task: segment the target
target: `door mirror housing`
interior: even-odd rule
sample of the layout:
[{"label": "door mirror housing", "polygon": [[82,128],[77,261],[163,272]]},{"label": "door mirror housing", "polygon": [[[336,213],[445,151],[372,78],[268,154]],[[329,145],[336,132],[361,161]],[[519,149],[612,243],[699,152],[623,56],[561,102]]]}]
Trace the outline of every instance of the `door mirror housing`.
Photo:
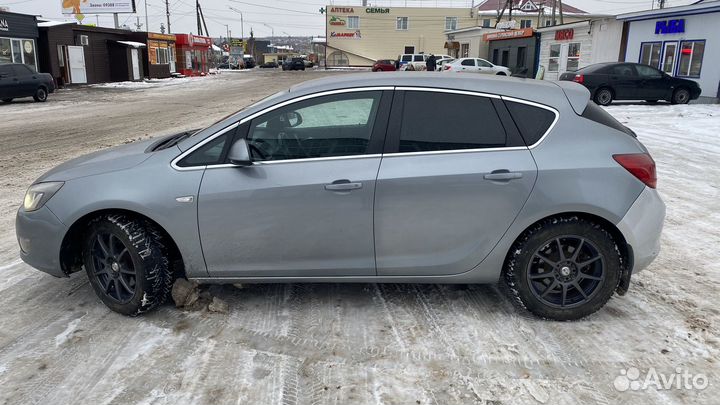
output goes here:
[{"label": "door mirror housing", "polygon": [[246,139],[242,138],[234,143],[231,147],[228,153],[228,159],[230,163],[237,166],[246,167],[252,165],[252,160],[250,156],[249,146]]}]

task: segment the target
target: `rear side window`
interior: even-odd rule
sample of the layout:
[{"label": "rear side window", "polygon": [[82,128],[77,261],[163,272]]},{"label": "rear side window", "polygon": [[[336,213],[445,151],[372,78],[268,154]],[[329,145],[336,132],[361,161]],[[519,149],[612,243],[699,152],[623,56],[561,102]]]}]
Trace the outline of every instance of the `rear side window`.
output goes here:
[{"label": "rear side window", "polygon": [[466,66],[475,66],[475,61],[472,59],[466,59],[461,61],[461,65]]},{"label": "rear side window", "polygon": [[509,101],[504,101],[514,121],[527,145],[530,146],[538,142],[551,126],[555,118],[555,113],[546,109],[527,104]]},{"label": "rear side window", "polygon": [[609,127],[625,133],[633,137],[637,137],[635,133],[630,129],[618,121],[601,107],[592,102],[590,102],[581,116],[595,122]]},{"label": "rear side window", "polygon": [[412,55],[403,55],[401,60],[404,62],[408,62],[411,61]]},{"label": "rear side window", "polygon": [[424,60],[423,55],[415,55],[414,57],[414,61],[417,62],[422,62]]},{"label": "rear side window", "polygon": [[500,120],[490,99],[484,97],[446,93],[415,91],[409,91],[405,93],[400,139],[399,152],[417,152],[502,147],[506,146],[506,134]]}]

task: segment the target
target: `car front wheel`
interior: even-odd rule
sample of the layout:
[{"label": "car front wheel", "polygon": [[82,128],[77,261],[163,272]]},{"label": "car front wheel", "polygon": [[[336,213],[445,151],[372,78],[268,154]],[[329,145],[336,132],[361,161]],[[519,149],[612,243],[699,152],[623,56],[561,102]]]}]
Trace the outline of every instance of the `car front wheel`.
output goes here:
[{"label": "car front wheel", "polygon": [[37,102],[45,102],[47,99],[47,90],[43,87],[39,87],[33,96],[33,99]]},{"label": "car front wheel", "polygon": [[685,104],[689,103],[690,99],[690,93],[687,89],[683,88],[681,88],[674,91],[672,98],[672,104]]},{"label": "car front wheel", "polygon": [[83,263],[93,289],[104,304],[114,311],[126,315],[134,316],[152,309],[166,301],[173,281],[171,268],[161,232],[148,221],[121,214],[109,214],[97,218],[90,222],[83,249]]},{"label": "car front wheel", "polygon": [[608,88],[601,88],[595,93],[594,99],[595,103],[603,106],[607,106],[611,104],[613,100],[613,95],[612,91]]},{"label": "car front wheel", "polygon": [[504,269],[505,279],[511,290],[527,309],[539,317],[565,321],[579,319],[596,312],[606,304],[613,294],[618,284],[621,271],[621,261],[614,238],[597,223],[577,217],[550,218],[537,224],[522,235],[512,248]]}]

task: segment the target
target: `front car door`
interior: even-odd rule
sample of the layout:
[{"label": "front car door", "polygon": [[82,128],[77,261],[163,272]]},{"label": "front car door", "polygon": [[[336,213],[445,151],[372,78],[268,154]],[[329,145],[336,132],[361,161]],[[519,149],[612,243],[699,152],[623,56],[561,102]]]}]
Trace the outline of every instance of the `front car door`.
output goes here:
[{"label": "front car door", "polygon": [[614,91],[615,95],[615,99],[621,100],[630,99],[638,99],[638,79],[636,70],[634,65],[625,63],[614,65],[610,68],[609,80],[610,84]]},{"label": "front car door", "polygon": [[638,73],[639,83],[638,87],[640,98],[647,100],[652,100],[665,99],[669,91],[669,78],[659,70],[649,66],[639,64],[635,66]]},{"label": "front car door", "polygon": [[15,73],[15,76],[20,84],[19,91],[20,94],[17,96],[33,96],[37,87],[40,83],[35,72],[29,67],[21,64],[17,64],[12,66]]},{"label": "front car door", "polygon": [[513,124],[506,129],[497,112],[505,107],[500,97],[453,90],[431,90],[415,88],[398,89],[388,129],[386,147],[377,180],[375,200],[375,245],[378,276],[425,276],[458,274],[470,270],[483,260],[510,226],[529,196],[537,175],[537,168],[529,150],[524,144]]},{"label": "front car door", "polygon": [[199,232],[210,277],[274,277],[374,276],[376,272],[373,239],[373,198],[392,93],[391,89],[355,90],[348,92],[331,92],[283,105],[240,124],[234,137],[246,137],[254,162],[250,167],[239,167],[226,164],[206,168],[199,192],[198,211]]},{"label": "front car door", "polygon": [[21,85],[13,70],[12,65],[6,64],[8,65],[0,65],[0,100],[13,98],[18,97],[20,90]]},{"label": "front car door", "polygon": [[482,59],[475,59],[476,63],[478,72],[482,73],[491,74],[495,74],[496,70],[494,66],[488,62]]}]

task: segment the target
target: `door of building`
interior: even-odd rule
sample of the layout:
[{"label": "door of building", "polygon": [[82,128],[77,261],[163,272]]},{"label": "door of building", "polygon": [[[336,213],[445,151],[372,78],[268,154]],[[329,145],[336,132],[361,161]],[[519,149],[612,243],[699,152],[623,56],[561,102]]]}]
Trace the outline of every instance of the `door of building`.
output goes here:
[{"label": "door of building", "polygon": [[175,50],[173,47],[168,47],[169,62],[169,66],[170,70],[171,73],[176,72]]},{"label": "door of building", "polygon": [[561,44],[559,63],[558,72],[558,77],[567,71],[568,51],[569,45],[566,43]]},{"label": "door of building", "polygon": [[67,46],[68,56],[68,60],[70,75],[70,83],[81,84],[87,83],[86,67],[85,65],[84,50],[83,46]]},{"label": "door of building", "polygon": [[135,80],[140,80],[140,69],[139,60],[138,49],[133,48],[135,49],[131,49],[132,75],[133,73],[132,79]]},{"label": "door of building", "polygon": [[670,42],[664,42],[663,48],[661,70],[666,73],[672,76],[675,71],[676,62],[677,46],[678,45],[676,41],[672,41]]}]

